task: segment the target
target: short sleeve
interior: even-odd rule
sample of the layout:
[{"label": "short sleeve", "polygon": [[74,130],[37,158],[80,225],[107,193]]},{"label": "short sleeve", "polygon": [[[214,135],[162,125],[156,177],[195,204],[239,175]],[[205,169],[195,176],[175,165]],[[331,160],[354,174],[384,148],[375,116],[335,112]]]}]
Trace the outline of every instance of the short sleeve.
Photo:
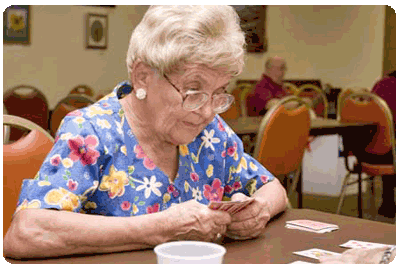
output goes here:
[{"label": "short sleeve", "polygon": [[99,183],[99,167],[102,153],[99,148],[102,148],[99,143],[99,138],[89,120],[84,118],[81,110],[76,110],[65,117],[57,133],[55,143],[52,149],[44,161],[35,178],[31,179],[27,179],[23,181],[16,212],[22,209],[31,208],[51,208],[68,211],[79,212],[82,205],[90,194],[96,190]]},{"label": "short sleeve", "polygon": [[224,155],[225,155],[225,184],[224,195],[229,198],[235,193],[240,192],[250,196],[259,188],[266,183],[272,181],[275,177],[270,172],[251,156],[244,152],[243,144],[239,137],[233,132],[227,124],[220,118],[220,122],[228,133],[228,137],[226,143]]}]

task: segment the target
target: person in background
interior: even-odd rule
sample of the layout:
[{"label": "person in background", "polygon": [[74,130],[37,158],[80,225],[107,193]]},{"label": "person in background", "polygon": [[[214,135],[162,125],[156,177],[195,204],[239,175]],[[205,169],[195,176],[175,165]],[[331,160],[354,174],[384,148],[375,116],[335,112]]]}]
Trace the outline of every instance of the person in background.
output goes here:
[{"label": "person in background", "polygon": [[[393,71],[378,81],[374,86],[372,90],[373,93],[379,96],[384,100],[385,100],[389,107],[392,112],[394,124],[394,130],[396,130],[396,71]],[[395,199],[394,193],[396,184],[396,175],[386,175],[382,177],[383,188],[382,197],[383,201],[378,211],[378,214],[390,218],[394,218],[396,210]],[[379,161],[383,161],[383,163],[388,163],[393,162],[393,158],[392,151],[388,151],[390,152],[382,156],[371,157],[370,162],[379,164]]]},{"label": "person in background", "polygon": [[248,116],[260,116],[265,114],[267,110],[278,102],[282,98],[291,94],[290,92],[286,90],[283,86],[284,77],[287,69],[286,62],[283,58],[277,56],[268,58],[265,64],[265,70],[262,75],[261,79],[256,85],[253,90],[248,96],[246,101]]},{"label": "person in background", "polygon": [[[283,86],[285,73],[286,73],[287,67],[286,61],[281,57],[276,56],[274,57],[268,58],[265,64],[265,70],[260,81],[256,85],[252,91],[248,96],[246,100],[247,112],[248,116],[264,116],[268,110],[279,102],[279,100],[287,96],[292,95],[292,93]],[[311,108],[314,105],[309,97],[304,97],[303,99]],[[290,102],[284,106],[289,109],[295,108],[297,104]],[[315,112],[311,109],[311,115],[314,119],[316,117]]]},{"label": "person in background", "polygon": [[396,71],[393,71],[388,74],[378,81],[374,86],[371,91],[385,100],[392,112],[394,123],[396,122]]}]

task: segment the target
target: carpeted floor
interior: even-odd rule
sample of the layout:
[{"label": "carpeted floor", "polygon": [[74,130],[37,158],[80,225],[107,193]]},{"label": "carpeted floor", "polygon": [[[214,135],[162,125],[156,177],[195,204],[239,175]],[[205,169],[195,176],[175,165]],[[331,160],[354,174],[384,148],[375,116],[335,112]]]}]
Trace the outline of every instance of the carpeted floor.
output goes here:
[{"label": "carpeted floor", "polygon": [[[396,218],[387,218],[383,216],[378,214],[378,209],[380,205],[381,201],[380,195],[381,193],[379,186],[379,180],[375,186],[375,195],[372,196],[371,187],[367,187],[368,191],[363,194],[363,218],[371,220],[389,223],[394,224],[396,223]],[[336,213],[337,208],[339,201],[339,197],[318,195],[306,194],[303,193],[303,208],[307,208],[332,213]],[[358,217],[357,196],[356,194],[346,196],[340,214],[343,215],[355,217]],[[298,207],[297,196],[297,192],[288,198],[294,208]]]}]

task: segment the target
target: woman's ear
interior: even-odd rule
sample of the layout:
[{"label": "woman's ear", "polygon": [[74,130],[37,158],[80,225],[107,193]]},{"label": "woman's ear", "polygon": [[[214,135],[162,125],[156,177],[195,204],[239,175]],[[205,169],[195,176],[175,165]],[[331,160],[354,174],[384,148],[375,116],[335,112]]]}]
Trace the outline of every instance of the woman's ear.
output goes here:
[{"label": "woman's ear", "polygon": [[150,82],[154,74],[153,70],[148,65],[143,62],[139,60],[137,60],[132,64],[131,81],[134,88],[143,88],[147,89]]}]

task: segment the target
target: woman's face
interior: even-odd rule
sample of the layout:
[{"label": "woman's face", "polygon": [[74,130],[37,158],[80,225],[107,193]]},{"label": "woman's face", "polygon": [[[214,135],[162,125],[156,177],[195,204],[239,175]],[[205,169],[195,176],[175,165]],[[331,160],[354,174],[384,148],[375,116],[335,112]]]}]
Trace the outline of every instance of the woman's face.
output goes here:
[{"label": "woman's face", "polygon": [[[169,81],[181,92],[179,92],[163,77],[155,75],[150,83],[146,99],[148,102],[148,115],[146,119],[151,121],[154,127],[154,131],[160,140],[176,145],[190,143],[213,119],[215,115],[211,104],[213,95],[225,93],[231,79],[231,76],[221,71],[217,71],[202,65],[191,65],[171,74],[167,75]],[[183,109],[182,102],[184,94],[189,89],[207,93],[209,97],[206,103],[197,110],[189,112]]]}]

